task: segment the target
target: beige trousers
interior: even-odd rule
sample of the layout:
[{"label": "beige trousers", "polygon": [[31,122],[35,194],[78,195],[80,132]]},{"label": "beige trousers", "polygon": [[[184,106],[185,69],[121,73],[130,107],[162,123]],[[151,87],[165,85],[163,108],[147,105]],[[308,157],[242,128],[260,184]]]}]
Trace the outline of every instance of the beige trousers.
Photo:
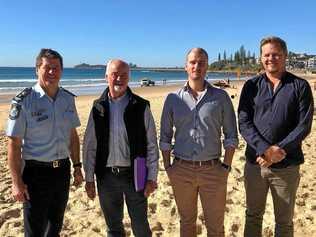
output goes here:
[{"label": "beige trousers", "polygon": [[196,235],[197,206],[198,194],[200,196],[208,237],[224,237],[224,216],[226,200],[227,181],[228,171],[222,167],[220,162],[218,162],[213,165],[204,165],[200,166],[181,162],[182,161],[175,161],[174,163],[167,171],[173,190],[180,218],[180,237],[195,237]]}]

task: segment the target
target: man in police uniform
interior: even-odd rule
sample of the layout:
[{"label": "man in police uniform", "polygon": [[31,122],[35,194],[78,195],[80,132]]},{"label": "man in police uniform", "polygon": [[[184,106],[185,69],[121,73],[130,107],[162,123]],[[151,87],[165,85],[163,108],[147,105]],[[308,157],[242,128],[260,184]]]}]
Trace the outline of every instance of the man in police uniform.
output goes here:
[{"label": "man in police uniform", "polygon": [[36,60],[36,73],[38,77],[37,84],[31,88],[25,89],[13,99],[9,116],[7,131],[8,141],[8,163],[12,178],[12,192],[15,200],[23,202],[25,236],[59,236],[62,226],[64,213],[68,199],[70,180],[70,165],[69,156],[72,160],[74,171],[74,185],[79,185],[83,181],[79,152],[79,138],[76,129],[80,124],[74,101],[74,95],[59,86],[63,65],[62,58],[58,52],[50,49],[42,49]]}]

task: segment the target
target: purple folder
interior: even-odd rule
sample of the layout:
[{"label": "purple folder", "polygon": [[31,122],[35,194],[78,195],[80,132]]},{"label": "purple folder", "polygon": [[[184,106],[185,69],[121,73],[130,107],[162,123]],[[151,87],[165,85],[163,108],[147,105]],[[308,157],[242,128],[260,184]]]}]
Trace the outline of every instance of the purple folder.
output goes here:
[{"label": "purple folder", "polygon": [[142,157],[137,157],[134,161],[134,179],[135,189],[137,192],[145,189],[145,185],[147,180],[147,174],[146,159]]}]

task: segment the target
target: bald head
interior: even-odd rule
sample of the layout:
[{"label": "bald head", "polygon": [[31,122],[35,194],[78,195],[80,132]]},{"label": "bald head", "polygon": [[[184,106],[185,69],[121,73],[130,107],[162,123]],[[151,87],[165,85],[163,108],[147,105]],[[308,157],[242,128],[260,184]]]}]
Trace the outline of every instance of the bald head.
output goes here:
[{"label": "bald head", "polygon": [[108,83],[110,96],[115,99],[120,97],[124,95],[127,89],[128,84],[129,80],[129,76],[130,72],[128,64],[122,60],[118,59],[109,60],[107,64],[106,71],[106,79]]},{"label": "bald head", "polygon": [[113,67],[123,67],[127,68],[128,72],[129,70],[129,65],[124,61],[120,59],[112,59],[110,60],[109,60],[106,66],[106,76],[110,75],[109,74],[110,68]]}]

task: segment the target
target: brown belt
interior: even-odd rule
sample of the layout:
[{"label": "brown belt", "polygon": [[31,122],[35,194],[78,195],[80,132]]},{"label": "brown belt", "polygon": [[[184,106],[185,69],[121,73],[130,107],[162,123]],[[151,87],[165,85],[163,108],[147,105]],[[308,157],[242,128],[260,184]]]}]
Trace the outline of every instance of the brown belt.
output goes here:
[{"label": "brown belt", "polygon": [[184,163],[196,166],[205,166],[203,165],[213,166],[219,163],[221,161],[218,159],[214,159],[205,161],[201,161],[187,160],[181,159],[177,157],[175,157],[175,159],[177,162]]}]

